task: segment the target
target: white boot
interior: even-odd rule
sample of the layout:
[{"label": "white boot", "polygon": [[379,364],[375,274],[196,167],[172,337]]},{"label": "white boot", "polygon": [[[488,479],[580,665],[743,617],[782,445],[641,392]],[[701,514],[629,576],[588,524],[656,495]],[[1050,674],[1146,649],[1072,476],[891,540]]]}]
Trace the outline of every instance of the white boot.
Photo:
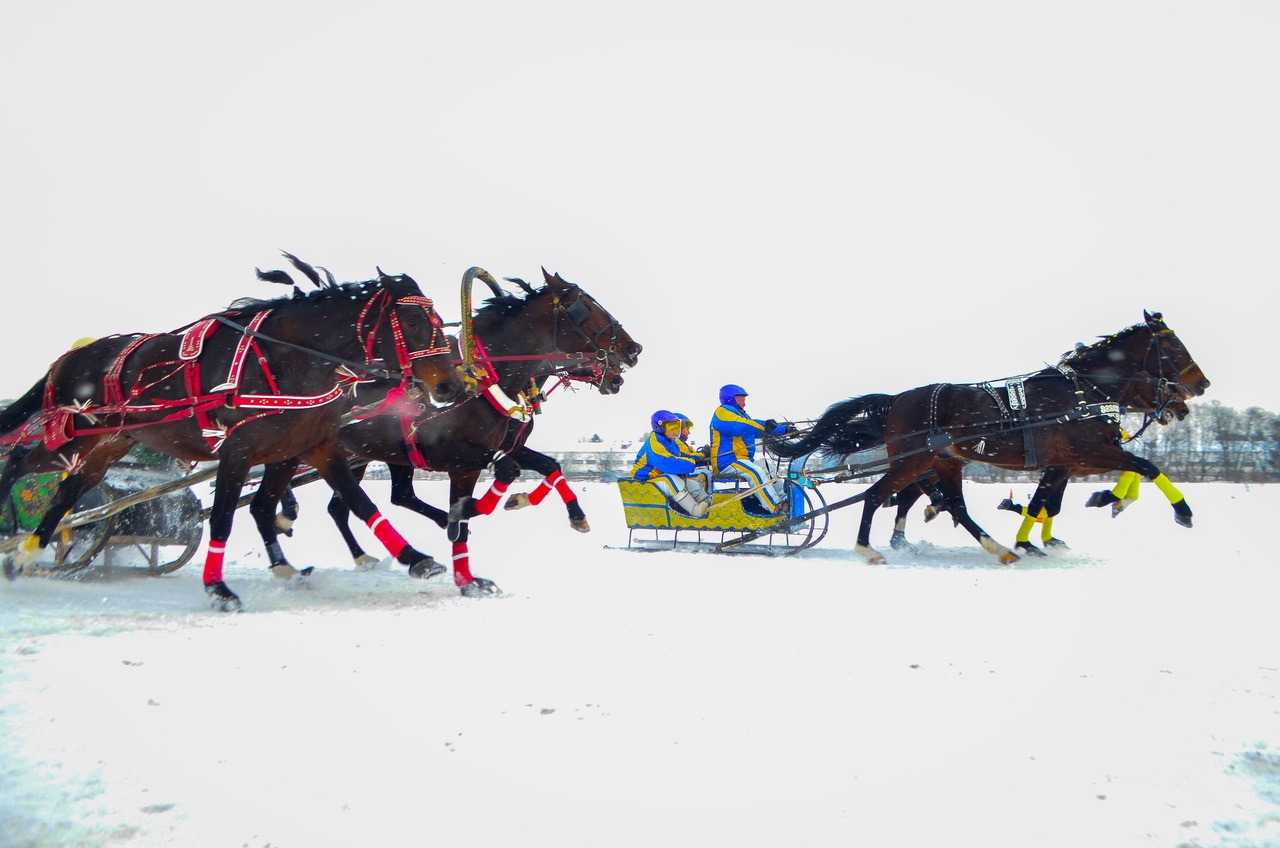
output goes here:
[{"label": "white boot", "polygon": [[708,512],[708,504],[698,500],[690,492],[686,491],[681,493],[674,498],[675,503],[681,507],[686,513],[695,518],[701,518]]}]

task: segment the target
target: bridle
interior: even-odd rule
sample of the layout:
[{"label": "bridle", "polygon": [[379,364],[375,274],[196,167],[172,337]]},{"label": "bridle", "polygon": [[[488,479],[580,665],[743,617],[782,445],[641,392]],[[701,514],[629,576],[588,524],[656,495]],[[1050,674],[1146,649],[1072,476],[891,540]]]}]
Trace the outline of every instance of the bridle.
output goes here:
[{"label": "bridle", "polygon": [[[1108,400],[1117,400],[1129,394],[1129,388],[1146,383],[1153,387],[1153,397],[1149,409],[1143,409],[1144,424],[1131,438],[1136,438],[1153,422],[1161,419],[1171,405],[1186,400],[1187,394],[1180,382],[1183,377],[1198,366],[1188,355],[1189,364],[1181,369],[1159,341],[1161,336],[1174,336],[1174,331],[1166,327],[1161,329],[1152,327],[1141,360],[1141,369],[1129,376],[1110,378],[1079,372],[1073,366],[1074,356],[1066,358],[1057,366],[1057,370],[1077,384],[1077,395],[1080,396],[1079,384],[1082,380],[1096,392]],[[1097,383],[1108,380],[1124,381],[1117,392],[1105,392]],[[1148,367],[1154,358],[1155,369]],[[1166,373],[1174,374],[1170,378]]]},{"label": "bridle", "polygon": [[[356,323],[357,337],[365,353],[367,363],[372,364],[381,361],[375,355],[378,331],[384,320],[389,321],[400,375],[405,380],[411,374],[412,362],[417,359],[450,353],[442,321],[434,309],[433,300],[422,295],[407,295],[394,299],[386,288],[382,289],[367,302]],[[423,309],[432,328],[432,337],[427,347],[415,350],[409,349],[398,312],[400,307],[415,307]],[[382,368],[382,373],[388,376],[394,376],[393,372]]]},{"label": "bridle", "polygon": [[[559,331],[562,317],[569,327],[590,350],[603,365],[615,363],[619,371],[624,371],[629,367],[617,352],[618,332],[623,325],[596,303],[596,310],[606,318],[604,325],[594,332],[594,336],[589,335],[584,325],[592,312],[592,307],[584,302],[585,293],[577,285],[570,285],[568,293],[577,296],[567,304],[559,294],[553,299],[553,338],[557,353],[566,353],[559,348]],[[607,345],[601,343],[608,334]]]}]

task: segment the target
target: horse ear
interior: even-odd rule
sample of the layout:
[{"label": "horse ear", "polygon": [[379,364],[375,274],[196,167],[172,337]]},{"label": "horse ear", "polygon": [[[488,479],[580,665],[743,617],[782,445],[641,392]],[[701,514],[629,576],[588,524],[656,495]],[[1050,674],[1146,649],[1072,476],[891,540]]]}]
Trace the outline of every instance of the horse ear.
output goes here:
[{"label": "horse ear", "polygon": [[550,284],[553,280],[552,274],[548,273],[544,266],[541,268],[544,278],[544,283]]},{"label": "horse ear", "polygon": [[379,266],[375,266],[376,272],[379,278],[387,276],[386,275]]},{"label": "horse ear", "polygon": [[1164,323],[1162,313],[1158,312],[1150,313],[1144,310],[1144,318],[1147,324],[1152,326],[1161,325]]}]

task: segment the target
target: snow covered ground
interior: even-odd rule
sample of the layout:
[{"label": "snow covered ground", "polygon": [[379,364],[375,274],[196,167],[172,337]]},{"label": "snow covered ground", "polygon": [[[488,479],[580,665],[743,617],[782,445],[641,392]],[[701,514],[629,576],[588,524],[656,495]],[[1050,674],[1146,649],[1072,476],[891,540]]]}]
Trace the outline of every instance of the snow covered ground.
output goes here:
[{"label": "snow covered ground", "polygon": [[[170,577],[99,575],[72,582],[26,577],[0,587],[0,844],[9,848],[92,846],[592,846],[1213,846],[1280,846],[1280,582],[1269,528],[1280,512],[1280,486],[1186,485],[1197,526],[1180,529],[1154,486],[1119,519],[1081,505],[1094,484],[1072,484],[1056,531],[1073,549],[1049,560],[1000,566],[946,520],[912,523],[918,554],[889,550],[890,514],[880,514],[874,540],[889,557],[888,565],[866,566],[851,553],[860,507],[838,512],[821,547],[788,559],[606,550],[627,540],[614,487],[578,484],[593,532],[574,534],[559,503],[475,520],[472,568],[506,590],[502,599],[462,600],[449,582],[415,583],[397,566],[356,572],[322,509],[327,494],[319,484],[300,489],[303,511],[296,535],[283,543],[295,564],[319,567],[306,589],[271,580],[246,511],[239,514],[225,572],[248,609],[239,616],[206,610],[198,559]],[[970,486],[968,499],[979,522],[1010,544],[1018,519],[994,508],[1008,486]],[[416,545],[447,561],[444,534],[415,516],[387,506],[386,513]],[[444,502],[444,484],[418,484],[429,500]],[[372,482],[374,500],[387,504],[387,483]]]}]

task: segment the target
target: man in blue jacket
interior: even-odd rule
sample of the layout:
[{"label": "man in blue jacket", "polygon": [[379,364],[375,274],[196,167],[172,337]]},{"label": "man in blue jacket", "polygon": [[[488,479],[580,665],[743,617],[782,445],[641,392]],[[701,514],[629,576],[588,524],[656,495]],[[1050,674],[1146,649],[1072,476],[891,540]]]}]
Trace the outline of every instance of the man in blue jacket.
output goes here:
[{"label": "man in blue jacket", "polygon": [[756,439],[766,435],[784,435],[788,428],[772,419],[760,420],[749,417],[745,411],[747,391],[734,383],[721,387],[719,394],[720,405],[713,413],[710,426],[711,466],[716,475],[737,476],[745,479],[753,489],[763,507],[770,513],[779,513],[783,498],[783,481],[771,479],[754,461]]},{"label": "man in blue jacket", "polygon": [[683,415],[660,409],[651,416],[651,432],[637,454],[632,470],[632,480],[651,482],[682,511],[695,518],[700,518],[707,513],[710,503],[710,474],[704,468],[708,460],[690,449],[681,438],[685,419]]}]

